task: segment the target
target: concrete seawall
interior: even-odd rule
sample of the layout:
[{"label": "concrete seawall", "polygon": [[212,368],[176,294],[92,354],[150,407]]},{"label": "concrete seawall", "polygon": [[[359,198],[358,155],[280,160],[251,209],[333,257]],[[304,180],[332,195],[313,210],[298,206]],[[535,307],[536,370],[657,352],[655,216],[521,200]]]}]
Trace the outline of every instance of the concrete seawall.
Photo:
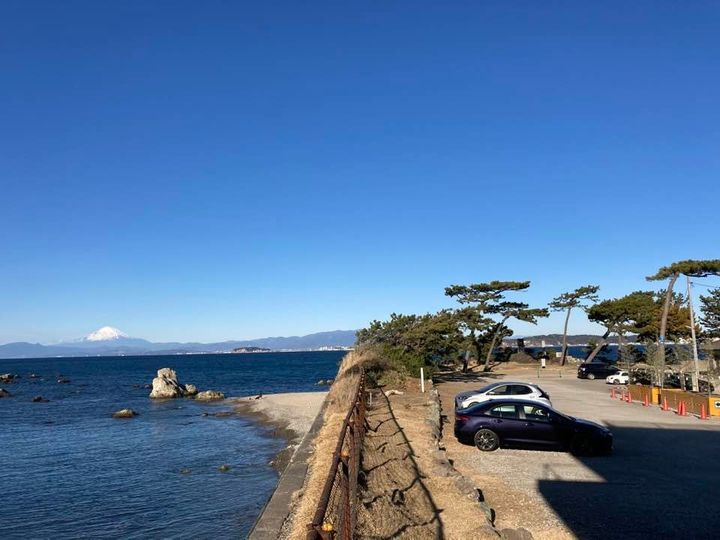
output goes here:
[{"label": "concrete seawall", "polygon": [[308,461],[312,453],[312,444],[322,425],[327,404],[326,398],[312,425],[301,441],[281,475],[275,490],[255,523],[248,536],[249,540],[275,540],[281,536],[282,528],[291,511],[293,500],[293,494],[302,488],[305,480],[308,468]]}]

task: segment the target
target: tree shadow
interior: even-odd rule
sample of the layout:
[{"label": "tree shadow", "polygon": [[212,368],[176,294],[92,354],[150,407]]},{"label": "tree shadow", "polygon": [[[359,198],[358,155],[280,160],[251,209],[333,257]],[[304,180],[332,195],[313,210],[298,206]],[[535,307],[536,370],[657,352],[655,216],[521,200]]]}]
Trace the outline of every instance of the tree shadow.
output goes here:
[{"label": "tree shadow", "polygon": [[484,372],[480,370],[476,371],[469,371],[464,374],[461,370],[447,371],[440,371],[433,374],[433,379],[437,382],[477,382],[481,385],[485,385],[502,378],[504,375],[500,373]]},{"label": "tree shadow", "polygon": [[397,420],[387,397],[383,393],[368,410],[366,417],[369,429],[366,433],[361,463],[362,477],[360,497],[362,502],[359,508],[357,538],[396,538],[400,536],[418,538],[444,538],[444,528],[440,515],[440,510],[435,503],[419,469],[412,446]]},{"label": "tree shadow", "polygon": [[717,460],[720,447],[720,431],[711,429],[673,429],[615,426],[609,425],[615,437],[615,450],[612,456],[577,458],[601,478],[601,482],[565,480],[561,471],[553,471],[551,465],[547,473],[554,479],[538,481],[538,489],[550,506],[579,538],[607,538],[615,535],[624,538],[717,538],[720,530],[720,513],[717,500],[720,482],[720,465]]}]

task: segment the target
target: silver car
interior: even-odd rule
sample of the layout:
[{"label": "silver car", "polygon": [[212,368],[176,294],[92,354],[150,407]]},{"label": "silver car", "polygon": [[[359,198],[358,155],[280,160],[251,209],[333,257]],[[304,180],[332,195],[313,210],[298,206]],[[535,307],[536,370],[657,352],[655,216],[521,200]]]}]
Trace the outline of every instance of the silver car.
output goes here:
[{"label": "silver car", "polygon": [[462,392],[456,395],[455,400],[455,406],[456,410],[464,409],[474,404],[484,402],[495,399],[502,399],[515,398],[539,402],[548,406],[552,406],[549,395],[539,387],[533,384],[521,382],[507,382],[503,381],[490,384],[478,390]]}]

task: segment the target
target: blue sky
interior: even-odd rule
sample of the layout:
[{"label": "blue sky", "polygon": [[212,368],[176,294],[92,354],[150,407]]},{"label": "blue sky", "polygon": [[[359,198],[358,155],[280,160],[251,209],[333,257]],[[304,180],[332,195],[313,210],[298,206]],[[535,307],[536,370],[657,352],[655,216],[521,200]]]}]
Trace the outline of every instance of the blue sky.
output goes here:
[{"label": "blue sky", "polygon": [[[530,279],[534,285],[521,298],[541,306],[563,290],[597,282],[605,298],[648,287],[643,277],[675,259],[718,257],[720,144],[719,5],[715,2],[182,2],[6,1],[0,9],[0,342],[23,340],[47,342],[78,337],[106,324],[150,340],[218,340],[355,328],[394,312],[426,312],[453,305],[442,293],[445,285],[500,279]],[[562,317],[552,316],[536,328],[517,325],[519,334],[561,331]],[[577,316],[570,331],[593,331],[592,324]]]}]

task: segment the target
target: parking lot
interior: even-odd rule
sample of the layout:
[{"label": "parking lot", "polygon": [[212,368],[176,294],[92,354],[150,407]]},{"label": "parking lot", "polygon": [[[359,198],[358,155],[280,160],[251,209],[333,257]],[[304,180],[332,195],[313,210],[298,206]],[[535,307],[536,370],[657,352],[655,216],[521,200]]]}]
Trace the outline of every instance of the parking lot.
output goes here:
[{"label": "parking lot", "polygon": [[[567,373],[564,378],[549,374],[538,379],[537,372],[523,370],[489,377],[481,374],[454,374],[438,377],[438,385],[445,418],[443,438],[450,458],[461,473],[473,479],[489,504],[495,509],[497,528],[525,527],[537,538],[604,538],[615,535],[625,538],[646,538],[652,535],[677,538],[720,538],[720,514],[716,498],[720,490],[720,420],[700,420],[694,417],[682,417],[637,403],[629,404],[609,398],[610,386],[601,381],[580,380]],[[554,407],[564,413],[597,422],[610,427],[615,437],[615,450],[610,457],[579,458],[564,452],[501,449],[490,454],[459,443],[453,437],[453,398],[456,393],[477,388],[502,379],[538,383],[551,397]]]}]

